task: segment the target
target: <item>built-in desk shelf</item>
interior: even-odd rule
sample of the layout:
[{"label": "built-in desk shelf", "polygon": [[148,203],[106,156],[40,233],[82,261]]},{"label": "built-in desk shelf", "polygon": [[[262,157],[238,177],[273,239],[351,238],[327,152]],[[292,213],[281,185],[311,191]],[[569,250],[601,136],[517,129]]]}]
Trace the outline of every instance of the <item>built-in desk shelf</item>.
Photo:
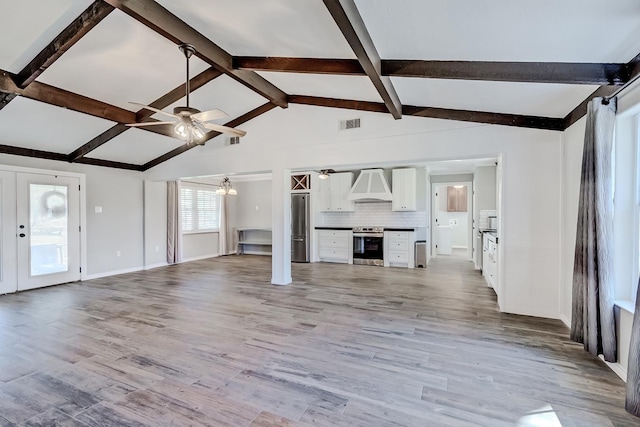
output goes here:
[{"label": "built-in desk shelf", "polygon": [[237,228],[237,248],[236,252],[238,255],[243,254],[271,255],[272,239],[272,232],[270,228]]}]

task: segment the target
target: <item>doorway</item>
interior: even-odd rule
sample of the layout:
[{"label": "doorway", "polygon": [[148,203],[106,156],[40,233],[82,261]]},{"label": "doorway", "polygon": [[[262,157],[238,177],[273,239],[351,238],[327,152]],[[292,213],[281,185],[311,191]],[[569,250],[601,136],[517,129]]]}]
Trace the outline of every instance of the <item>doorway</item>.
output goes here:
[{"label": "doorway", "polygon": [[0,211],[2,227],[0,231],[0,293],[8,293],[81,280],[81,241],[80,176],[65,176],[56,174],[0,171]]},{"label": "doorway", "polygon": [[432,252],[433,256],[448,256],[471,260],[473,252],[472,232],[473,228],[472,211],[473,213],[472,182],[453,182],[449,183],[432,183]]}]

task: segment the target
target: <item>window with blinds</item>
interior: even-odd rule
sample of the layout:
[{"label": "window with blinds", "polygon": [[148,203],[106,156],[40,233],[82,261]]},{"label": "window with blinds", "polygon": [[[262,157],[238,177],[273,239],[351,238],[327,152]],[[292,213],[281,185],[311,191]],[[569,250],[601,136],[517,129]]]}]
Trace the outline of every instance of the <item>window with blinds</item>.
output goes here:
[{"label": "window with blinds", "polygon": [[210,187],[183,184],[181,190],[180,199],[182,222],[182,232],[215,231],[219,230],[218,199],[220,196],[215,193],[215,187]]}]

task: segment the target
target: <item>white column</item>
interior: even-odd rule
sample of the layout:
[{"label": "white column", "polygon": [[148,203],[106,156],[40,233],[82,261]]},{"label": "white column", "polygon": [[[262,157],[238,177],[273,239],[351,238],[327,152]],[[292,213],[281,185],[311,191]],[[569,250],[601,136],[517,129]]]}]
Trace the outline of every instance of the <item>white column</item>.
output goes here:
[{"label": "white column", "polygon": [[275,285],[287,285],[292,282],[291,273],[291,210],[290,177],[291,173],[290,169],[274,169],[272,172],[272,278],[271,283]]}]

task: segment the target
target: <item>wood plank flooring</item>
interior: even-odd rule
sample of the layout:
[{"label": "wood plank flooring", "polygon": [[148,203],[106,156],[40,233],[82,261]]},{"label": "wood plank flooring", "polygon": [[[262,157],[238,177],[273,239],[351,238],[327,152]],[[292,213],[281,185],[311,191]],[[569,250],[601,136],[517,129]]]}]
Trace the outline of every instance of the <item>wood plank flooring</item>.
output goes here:
[{"label": "wood plank flooring", "polygon": [[293,264],[294,285],[286,287],[270,286],[270,257],[231,256],[10,295],[0,296],[0,426],[121,426],[449,426],[640,426],[640,420],[624,412],[624,384],[615,374],[568,339],[568,330],[561,322],[498,313],[495,296],[469,261],[440,258],[424,269],[413,270],[330,264]]}]

